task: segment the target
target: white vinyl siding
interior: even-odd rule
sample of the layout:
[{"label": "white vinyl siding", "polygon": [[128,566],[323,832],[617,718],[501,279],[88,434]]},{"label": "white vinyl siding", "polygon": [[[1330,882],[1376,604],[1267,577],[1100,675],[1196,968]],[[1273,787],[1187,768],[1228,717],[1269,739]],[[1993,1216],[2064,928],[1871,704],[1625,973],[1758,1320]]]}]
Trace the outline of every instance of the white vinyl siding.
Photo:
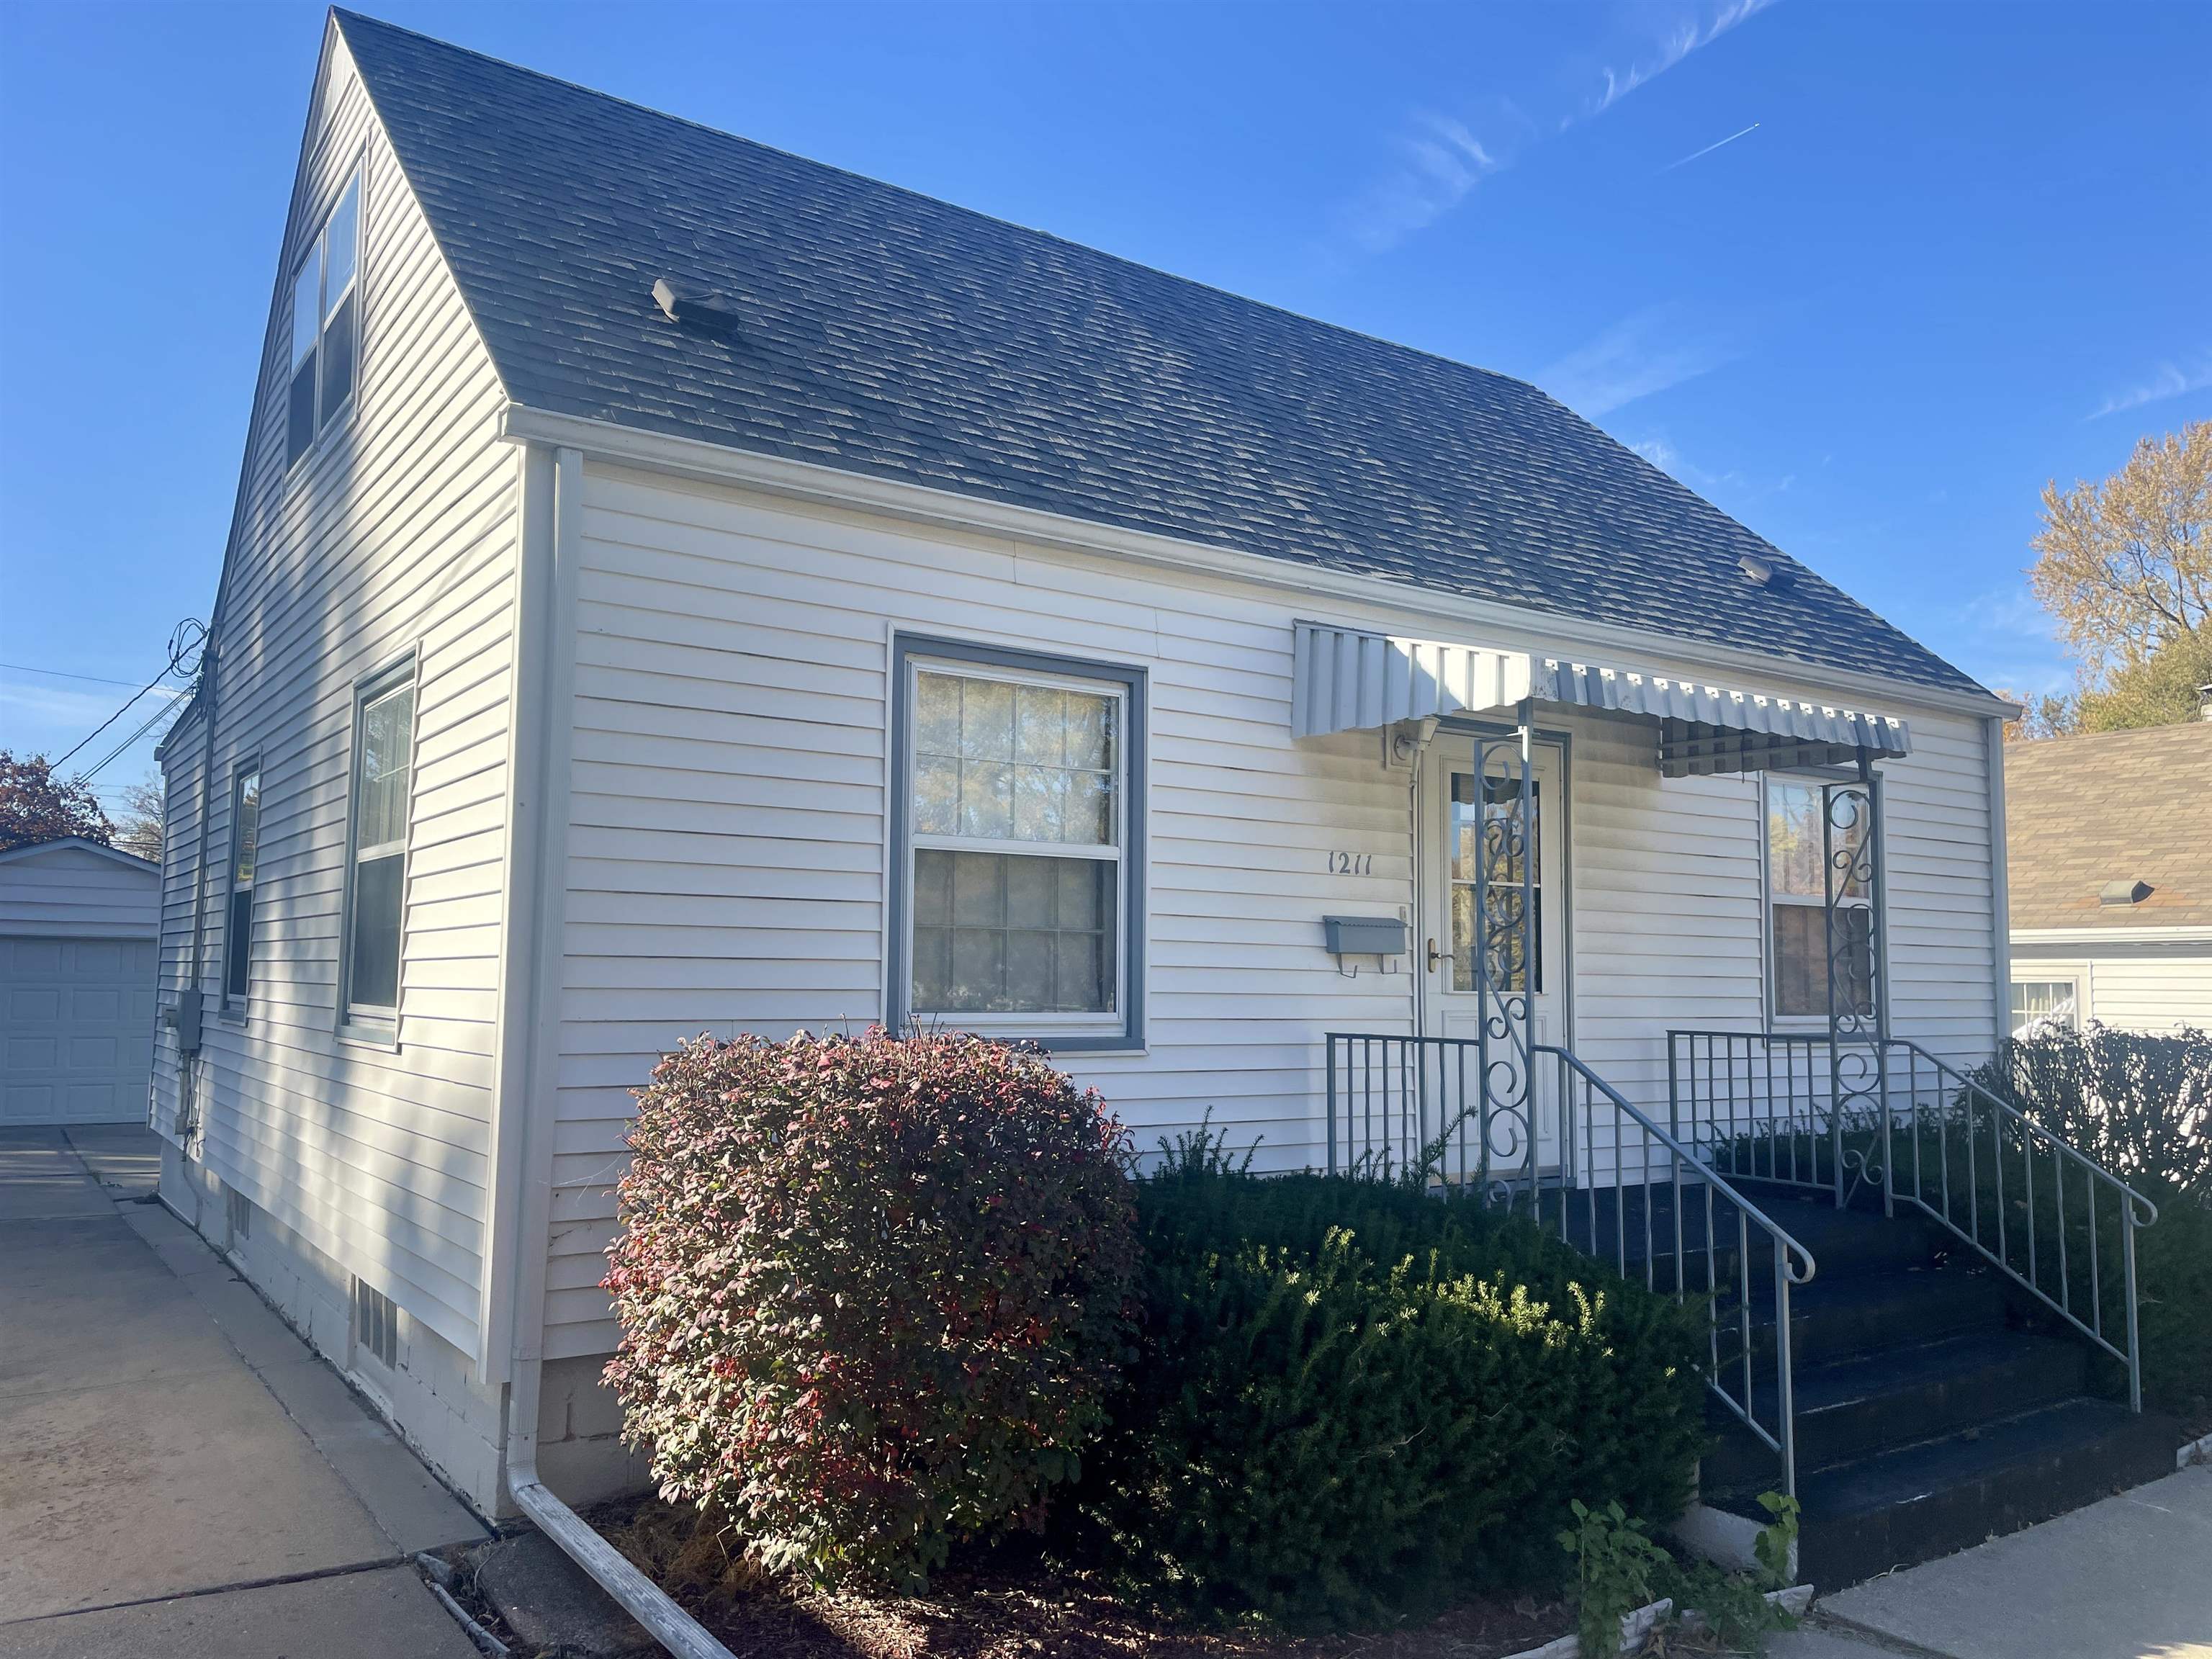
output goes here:
[{"label": "white vinyl siding", "polygon": [[[318,94],[269,331],[221,618],[206,921],[199,972],[213,1007],[223,952],[229,776],[251,751],[262,764],[252,997],[243,1022],[208,1019],[198,1069],[202,1158],[212,1173],[322,1253],[388,1294],[417,1324],[473,1354],[480,1298],[504,833],[518,461],[495,431],[503,397],[489,358],[336,37],[328,74]],[[382,1047],[343,1040],[338,1029],[352,730],[356,683],[411,651],[416,665],[410,820],[408,829],[400,1023]],[[353,409],[296,468],[285,465],[290,277],[302,243],[358,168],[363,211],[356,295],[361,349]],[[168,739],[169,834],[163,928],[163,1001],[172,1000],[189,950],[204,731],[197,720]],[[162,1032],[157,1065],[157,1126],[173,1133],[178,1085],[173,1036]]]},{"label": "white vinyl siding", "polygon": [[2054,943],[2046,936],[2032,942],[2014,941],[2012,982],[2071,981],[2079,987],[2076,1024],[2094,1021],[2124,1030],[2158,1032],[2191,1027],[2212,1032],[2212,939],[2127,941],[2091,940],[2075,946]]},{"label": "white vinyl siding", "polygon": [[80,847],[50,846],[0,861],[0,933],[88,938],[153,937],[158,926],[161,882],[154,869],[125,863],[106,854]]},{"label": "white vinyl siding", "polygon": [[[885,1014],[890,643],[896,629],[1146,670],[1149,677],[1147,1018],[1142,1053],[1063,1055],[1079,1081],[1097,1085],[1145,1151],[1206,1116],[1271,1168],[1321,1161],[1323,1033],[1411,1030],[1415,963],[1342,971],[1321,946],[1323,914],[1408,914],[1414,902],[1412,776],[1384,767],[1375,732],[1297,743],[1290,736],[1292,623],[1312,608],[1279,592],[823,509],[587,464],[580,574],[548,1353],[605,1352],[614,1332],[599,1289],[634,1089],[660,1052],[695,1034],[858,1030]],[[1553,710],[1570,741],[1574,1046],[1605,1076],[1664,1114],[1668,1025],[1763,1025],[1765,935],[1759,781],[1746,776],[1662,780],[1649,724],[1601,713]],[[1985,1057],[1996,1035],[1987,804],[1980,724],[1905,707],[1920,752],[1887,765],[1893,1011],[1899,1030],[1956,1059]]]}]

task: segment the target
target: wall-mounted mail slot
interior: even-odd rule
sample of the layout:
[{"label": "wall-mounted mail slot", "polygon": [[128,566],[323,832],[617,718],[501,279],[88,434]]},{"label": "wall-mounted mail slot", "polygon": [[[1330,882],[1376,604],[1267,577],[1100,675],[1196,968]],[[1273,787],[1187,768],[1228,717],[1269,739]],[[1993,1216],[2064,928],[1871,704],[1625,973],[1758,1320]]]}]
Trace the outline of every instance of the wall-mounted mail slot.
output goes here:
[{"label": "wall-mounted mail slot", "polygon": [[1328,951],[1338,956],[1355,955],[1395,956],[1403,954],[1407,950],[1405,921],[1396,917],[1374,916],[1331,915],[1322,917]]}]

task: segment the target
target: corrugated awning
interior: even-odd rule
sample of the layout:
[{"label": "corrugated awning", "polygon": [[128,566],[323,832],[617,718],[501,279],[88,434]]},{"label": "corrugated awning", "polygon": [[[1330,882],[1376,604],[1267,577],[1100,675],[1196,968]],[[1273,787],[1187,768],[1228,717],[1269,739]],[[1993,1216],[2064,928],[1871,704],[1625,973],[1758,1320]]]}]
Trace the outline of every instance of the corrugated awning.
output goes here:
[{"label": "corrugated awning", "polygon": [[1395,637],[1364,630],[1300,622],[1295,625],[1292,730],[1298,738],[1377,727],[1457,714],[1513,708],[1525,700],[1645,716],[1656,723],[1660,769],[1668,776],[1844,764],[1910,752],[1909,730],[1901,720],[1787,696],[1745,691],[1682,678],[1524,653]]}]

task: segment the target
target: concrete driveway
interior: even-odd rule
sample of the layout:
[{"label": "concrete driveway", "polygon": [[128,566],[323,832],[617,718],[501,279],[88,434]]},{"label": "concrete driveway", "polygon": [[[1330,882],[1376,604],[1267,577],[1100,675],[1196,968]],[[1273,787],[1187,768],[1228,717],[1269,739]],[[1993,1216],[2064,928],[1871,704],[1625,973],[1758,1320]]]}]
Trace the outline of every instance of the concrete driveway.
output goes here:
[{"label": "concrete driveway", "polygon": [[150,1198],[159,1170],[158,1141],[143,1128],[0,1130],[0,1656],[222,1656],[226,1659],[407,1655],[429,1659],[473,1659],[474,1649],[405,1561],[412,1552],[485,1538],[486,1531],[206,1244]]}]

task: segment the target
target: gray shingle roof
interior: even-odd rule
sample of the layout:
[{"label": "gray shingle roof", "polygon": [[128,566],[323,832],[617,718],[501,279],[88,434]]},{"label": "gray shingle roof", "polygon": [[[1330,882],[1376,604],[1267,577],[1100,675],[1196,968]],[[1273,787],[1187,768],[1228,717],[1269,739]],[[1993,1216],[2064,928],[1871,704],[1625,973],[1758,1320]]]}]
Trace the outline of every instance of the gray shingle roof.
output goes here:
[{"label": "gray shingle roof", "polygon": [[[1788,587],[1754,587],[1737,565],[1747,551],[1786,561],[1760,538],[1539,391],[1522,382],[1328,325],[573,86],[347,12],[338,25],[512,398],[520,404],[1460,595],[1960,690],[1979,690],[1969,678],[1801,566]],[[743,336],[723,341],[669,323],[650,295],[661,276],[720,289],[738,304]]]}]

